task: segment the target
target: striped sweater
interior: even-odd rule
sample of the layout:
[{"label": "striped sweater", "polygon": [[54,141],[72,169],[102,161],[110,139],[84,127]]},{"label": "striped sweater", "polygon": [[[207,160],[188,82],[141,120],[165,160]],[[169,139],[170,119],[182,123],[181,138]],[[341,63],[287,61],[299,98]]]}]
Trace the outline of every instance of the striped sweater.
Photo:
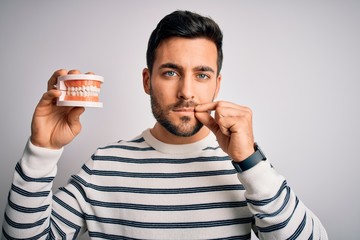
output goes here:
[{"label": "striped sweater", "polygon": [[52,190],[52,183],[57,171],[57,163],[63,150],[52,150],[37,147],[28,142],[22,158],[17,165],[8,200],[3,227],[3,239],[34,239],[74,239],[86,232],[93,239],[250,239],[252,229],[257,233],[260,239],[327,239],[326,233],[320,222],[314,214],[304,206],[287,184],[286,180],[273,169],[268,161],[261,162],[249,170],[239,174],[234,169],[229,158],[220,148],[213,134],[196,143],[181,145],[164,144],[153,137],[148,128],[138,137],[130,141],[122,141],[98,149],[84,165],[78,174],[72,176],[67,186],[61,188],[53,195]]}]

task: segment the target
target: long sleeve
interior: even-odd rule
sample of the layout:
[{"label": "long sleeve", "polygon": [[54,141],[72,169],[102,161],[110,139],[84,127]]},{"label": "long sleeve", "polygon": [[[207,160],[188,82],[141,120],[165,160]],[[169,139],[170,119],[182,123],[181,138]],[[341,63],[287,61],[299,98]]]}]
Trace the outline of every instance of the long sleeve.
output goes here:
[{"label": "long sleeve", "polygon": [[278,174],[267,160],[258,164],[252,168],[238,175],[239,178],[245,188],[245,195],[250,211],[254,214],[256,227],[259,239],[328,239],[326,231],[319,220],[298,198],[288,185],[284,177]]},{"label": "long sleeve", "polygon": [[53,180],[57,171],[57,163],[62,153],[63,149],[57,150],[53,150],[42,148],[35,146],[29,141],[28,142],[21,159],[16,166],[13,181],[8,198],[8,204],[6,208],[2,232],[5,239],[38,239],[55,238],[60,234],[57,229],[57,223],[56,214],[53,207],[53,195],[52,190]]}]

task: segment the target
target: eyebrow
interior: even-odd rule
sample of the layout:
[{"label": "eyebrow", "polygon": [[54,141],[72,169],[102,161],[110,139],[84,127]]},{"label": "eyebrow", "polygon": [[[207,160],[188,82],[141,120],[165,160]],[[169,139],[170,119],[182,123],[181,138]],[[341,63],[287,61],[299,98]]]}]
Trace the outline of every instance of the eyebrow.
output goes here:
[{"label": "eyebrow", "polygon": [[168,68],[178,70],[182,70],[184,69],[180,66],[176,64],[172,63],[165,63],[161,65],[160,65],[159,69]]},{"label": "eyebrow", "polygon": [[199,67],[195,67],[194,70],[199,71],[206,72],[210,72],[215,73],[215,72],[211,67],[207,66],[197,66]]},{"label": "eyebrow", "polygon": [[[174,63],[165,63],[161,65],[160,65],[159,69],[168,68],[177,70],[182,71],[183,69],[184,68]],[[202,66],[197,66],[193,68],[193,70],[198,71],[206,72],[210,72],[215,73],[214,69],[212,69],[212,68],[208,66],[204,66],[200,65]]]}]

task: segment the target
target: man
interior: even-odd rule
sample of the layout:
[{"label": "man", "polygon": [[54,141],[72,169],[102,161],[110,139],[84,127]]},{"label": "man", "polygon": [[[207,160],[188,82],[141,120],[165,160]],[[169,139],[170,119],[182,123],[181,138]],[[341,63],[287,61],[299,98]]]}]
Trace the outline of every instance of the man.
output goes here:
[{"label": "man", "polygon": [[121,141],[98,149],[77,175],[73,176],[68,185],[52,195],[51,189],[52,181],[56,174],[56,166],[64,146],[72,141],[81,129],[79,118],[85,108],[58,107],[53,102],[61,93],[53,87],[59,75],[80,73],[76,70],[60,70],[55,72],[48,82],[48,91],[44,94],[35,111],[32,123],[32,133],[21,160],[17,165],[6,211],[3,232],[4,238],[75,238],[87,231],[91,238],[118,239],[251,239],[251,228],[262,239],[327,239],[326,232],[317,218],[296,196],[287,184],[284,178],[275,171],[254,141],[252,126],[252,113],[249,108],[232,103],[222,101],[214,102],[220,88],[222,57],[222,34],[217,24],[210,19],[187,11],[176,11],[163,18],[150,36],[147,53],[147,68],[143,70],[143,84],[145,92],[150,95],[153,114],[156,120],[154,127],[146,130],[137,137],[129,141]]}]

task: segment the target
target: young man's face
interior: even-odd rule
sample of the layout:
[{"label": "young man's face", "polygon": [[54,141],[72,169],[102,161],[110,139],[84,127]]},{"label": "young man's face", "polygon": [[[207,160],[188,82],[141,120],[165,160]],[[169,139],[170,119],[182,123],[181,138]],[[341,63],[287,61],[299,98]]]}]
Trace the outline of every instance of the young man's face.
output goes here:
[{"label": "young man's face", "polygon": [[221,76],[217,76],[217,50],[216,46],[212,41],[202,38],[190,39],[174,37],[162,42],[157,48],[151,76],[148,70],[143,73],[145,90],[151,97],[151,105],[154,116],[160,125],[173,134],[177,136],[187,137],[192,136],[200,130],[203,125],[195,118],[194,111],[194,107],[198,104],[212,102],[218,93]]}]

